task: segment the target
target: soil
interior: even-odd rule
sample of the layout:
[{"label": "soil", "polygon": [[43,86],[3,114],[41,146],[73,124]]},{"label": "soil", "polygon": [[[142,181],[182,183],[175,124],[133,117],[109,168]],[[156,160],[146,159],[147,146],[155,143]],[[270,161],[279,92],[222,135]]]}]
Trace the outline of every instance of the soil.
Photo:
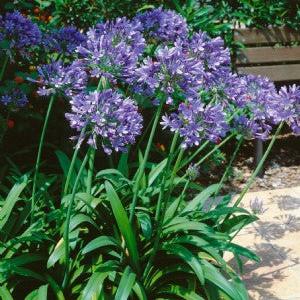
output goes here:
[{"label": "soil", "polygon": [[[261,177],[257,177],[250,189],[250,191],[258,191],[275,189],[299,186],[300,184],[300,137],[295,136],[290,133],[286,133],[279,136],[264,166],[264,170]],[[224,193],[237,193],[241,191],[255,168],[254,161],[254,141],[247,141],[240,150],[239,154],[232,166],[231,176],[224,185],[223,190]],[[218,182],[223,171],[219,168],[209,175],[209,180],[200,178],[200,182],[211,183]],[[230,158],[230,154],[234,150],[229,148],[225,149],[226,157]],[[264,147],[266,148],[268,141],[266,141]],[[226,161],[223,165],[226,166]]]}]

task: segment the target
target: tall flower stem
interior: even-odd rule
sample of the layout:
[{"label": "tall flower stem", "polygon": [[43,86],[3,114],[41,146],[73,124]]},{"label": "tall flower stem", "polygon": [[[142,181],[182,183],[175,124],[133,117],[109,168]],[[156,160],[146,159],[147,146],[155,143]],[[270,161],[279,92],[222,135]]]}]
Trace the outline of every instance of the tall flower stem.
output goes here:
[{"label": "tall flower stem", "polygon": [[8,55],[5,54],[3,61],[3,63],[0,74],[0,82],[1,82],[4,76],[5,71],[8,63],[9,59]]},{"label": "tall flower stem", "polygon": [[[216,151],[229,141],[235,134],[236,133],[232,133],[232,134],[225,138],[222,142],[217,145],[203,157],[196,163],[195,162],[195,166],[199,166],[201,164],[207,159]],[[186,164],[187,163],[183,163],[182,166],[181,164],[177,170],[177,172],[183,168]],[[178,183],[185,179],[187,176],[187,174],[186,174],[181,177],[180,178]]]},{"label": "tall flower stem", "polygon": [[48,125],[49,119],[52,109],[55,99],[55,95],[52,95],[49,102],[48,107],[43,126],[39,144],[37,157],[35,166],[33,182],[32,196],[31,201],[31,224],[33,223],[34,219],[34,214],[35,204],[36,198],[35,200],[36,192],[36,187],[37,179],[39,171],[40,164],[43,146],[44,144],[45,136]]},{"label": "tall flower stem", "polygon": [[[208,140],[207,140],[191,155],[185,160],[180,168],[184,167],[185,166],[191,162],[192,162],[195,157],[203,150],[208,146],[209,142]],[[229,123],[229,122],[242,110],[238,109],[228,118],[227,122]],[[232,134],[228,136],[228,138],[233,136],[235,134]],[[223,141],[227,142],[227,138]]]},{"label": "tall flower stem", "polygon": [[179,153],[170,177],[170,181],[166,197],[165,197],[165,187],[166,181],[169,175],[170,167],[173,157],[176,145],[177,139],[180,134],[176,133],[173,139],[168,158],[171,157],[169,161],[169,167],[167,161],[166,175],[164,176],[157,207],[156,212],[155,218],[158,223],[154,242],[152,254],[151,255],[146,266],[143,276],[144,280],[146,278],[151,267],[153,261],[158,250],[159,245],[160,237],[162,231],[167,204],[169,201],[175,177],[183,155],[185,149],[181,149]]},{"label": "tall flower stem", "polygon": [[154,136],[160,117],[162,109],[163,104],[162,100],[156,112],[152,127],[148,141],[143,159],[138,171],[137,177],[133,188],[133,199],[130,208],[130,215],[129,219],[131,223],[132,222],[134,217],[135,207],[136,207],[138,194],[140,183],[144,173],[145,168],[148,158],[153,140]]},{"label": "tall flower stem", "polygon": [[191,162],[192,162],[195,157],[203,150],[207,147],[210,142],[208,140],[206,141],[191,155],[185,160],[183,161],[181,167],[180,165],[180,169],[187,165]]},{"label": "tall flower stem", "polygon": [[155,215],[155,220],[158,221],[161,213],[161,209],[162,203],[164,197],[166,181],[168,177],[169,176],[171,163],[173,159],[174,154],[177,141],[179,135],[180,134],[176,133],[173,138],[172,141],[169,154],[168,155],[166,166],[164,173],[164,174],[161,185],[159,197],[156,208]]},{"label": "tall flower stem", "polygon": [[215,196],[217,196],[221,189],[223,185],[223,184],[227,177],[230,169],[231,168],[234,161],[237,155],[244,140],[242,136],[238,141],[237,145],[231,158],[221,179],[219,183],[218,187],[215,193]]},{"label": "tall flower stem", "polygon": [[76,160],[77,159],[78,153],[80,149],[80,145],[82,137],[83,137],[86,130],[86,127],[84,127],[81,132],[77,144],[73,153],[73,154],[70,165],[68,171],[65,183],[63,192],[63,196],[65,196],[68,192],[68,190],[70,182],[74,168]]},{"label": "tall flower stem", "polygon": [[256,177],[260,171],[264,164],[274,144],[276,139],[280,132],[284,124],[284,122],[281,122],[278,127],[269,144],[262,158],[256,168],[254,172],[253,172],[246,185],[240,194],[234,205],[236,207],[239,205],[243,198],[245,194],[246,194],[253,183]]},{"label": "tall flower stem", "polygon": [[94,149],[96,148],[90,147],[89,156],[88,170],[87,179],[87,187],[86,192],[89,194],[91,194],[92,181],[93,177],[94,168],[95,154],[96,150]]},{"label": "tall flower stem", "polygon": [[[281,122],[271,140],[261,160],[252,174],[243,190],[242,191],[240,195],[234,204],[233,207],[237,207],[243,199],[243,198],[248,191],[256,177],[259,173],[265,162],[274,144],[276,139],[280,132],[285,122]],[[231,241],[238,235],[242,228],[240,228],[230,237],[230,241]],[[225,222],[229,219],[230,215],[229,213],[224,219],[223,223]]]},{"label": "tall flower stem", "polygon": [[69,235],[70,225],[72,210],[78,185],[80,181],[80,178],[90,156],[90,149],[89,149],[81,165],[76,178],[75,181],[72,192],[70,202],[69,201],[66,217],[64,233],[63,237],[65,248],[65,272],[63,282],[63,287],[64,289],[67,285],[69,280],[70,258],[70,246]]}]

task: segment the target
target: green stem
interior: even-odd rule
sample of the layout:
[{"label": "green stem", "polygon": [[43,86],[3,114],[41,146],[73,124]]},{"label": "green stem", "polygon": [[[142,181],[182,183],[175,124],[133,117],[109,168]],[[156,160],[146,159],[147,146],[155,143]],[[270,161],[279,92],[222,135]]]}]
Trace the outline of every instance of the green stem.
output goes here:
[{"label": "green stem", "polygon": [[210,142],[209,141],[205,141],[197,150],[184,161],[183,162],[181,166],[180,165],[180,169],[181,169],[185,166],[189,164],[199,153],[207,147]]},{"label": "green stem", "polygon": [[153,122],[155,118],[155,115],[153,115],[150,121],[144,131],[141,137],[140,137],[138,142],[136,146],[136,152],[139,149],[141,144],[145,138],[145,137],[150,129]]},{"label": "green stem", "polygon": [[[236,133],[233,133],[226,138],[219,144],[217,145],[209,152],[195,164],[195,166],[199,166],[202,163],[208,158],[216,151],[231,139],[235,134]],[[187,177],[187,174],[185,174],[179,179],[179,183]],[[178,169],[177,171],[181,170],[185,165],[186,164],[182,164]]]},{"label": "green stem", "polygon": [[62,285],[65,289],[67,285],[69,280],[70,257],[70,244],[69,237],[70,231],[69,233],[70,227],[70,223],[72,211],[73,204],[75,199],[76,192],[80,181],[80,178],[87,162],[90,155],[90,149],[89,149],[81,165],[76,178],[73,188],[70,201],[68,205],[67,216],[66,214],[65,228],[63,237],[65,248],[65,271],[63,283]]},{"label": "green stem", "polygon": [[96,150],[92,147],[89,148],[91,148],[89,152],[89,162],[87,178],[87,187],[86,192],[89,194],[91,194],[92,183],[94,168],[95,154]]},{"label": "green stem", "polygon": [[242,136],[239,140],[234,152],[230,160],[222,177],[220,181],[217,189],[215,193],[215,196],[217,196],[220,191],[221,187],[222,189],[223,184],[227,177],[230,169],[237,155],[242,144],[244,140]]},{"label": "green stem", "polygon": [[[267,158],[275,142],[275,141],[283,126],[284,122],[281,122],[277,129],[268,146],[261,160],[250,178],[249,178],[247,183],[245,187],[236,201],[233,206],[236,207],[239,205],[243,198],[246,193],[247,193],[253,182],[263,166],[265,161]],[[239,229],[230,237],[230,241],[232,241],[239,233],[242,229],[243,227]],[[230,215],[229,213],[224,219],[223,223],[227,221],[229,219]]]},{"label": "green stem", "polygon": [[160,117],[162,109],[163,104],[162,100],[161,103],[156,112],[155,117],[150,134],[143,159],[143,160],[138,170],[138,174],[133,189],[133,199],[130,208],[130,219],[129,217],[130,222],[132,222],[134,217],[135,207],[136,207],[139,188],[140,183],[142,179],[150,151],[154,136]]},{"label": "green stem", "polygon": [[48,125],[49,119],[52,109],[55,98],[55,95],[52,95],[49,102],[48,107],[43,126],[39,144],[37,158],[36,162],[35,167],[33,182],[33,186],[31,204],[31,224],[33,223],[34,219],[35,200],[36,192],[36,188],[37,178],[39,171],[40,163],[45,137],[46,132]]},{"label": "green stem", "polygon": [[[144,280],[148,276],[148,272],[150,271],[151,266],[159,247],[160,236],[162,231],[167,204],[169,200],[171,193],[174,180],[179,166],[185,149],[181,149],[179,153],[171,174],[169,186],[166,198],[164,199],[165,186],[169,171],[170,166],[167,162],[166,171],[166,175],[164,176],[162,185],[159,198],[159,205],[157,205],[155,219],[158,223],[156,234],[154,242],[153,251],[149,259],[143,274]],[[173,139],[168,160],[170,156],[171,157],[169,161],[172,162],[173,157],[176,144],[179,135],[180,134],[176,133]],[[162,204],[163,204],[163,208],[161,209]]]},{"label": "green stem", "polygon": [[0,82],[1,82],[4,76],[5,71],[8,63],[9,59],[8,55],[5,54],[4,60],[0,74]]},{"label": "green stem", "polygon": [[201,159],[194,165],[199,166],[201,164],[215,152],[230,140],[235,134],[236,133],[233,133],[231,134],[227,137],[220,143],[217,145]]},{"label": "green stem", "polygon": [[169,175],[169,171],[171,163],[173,159],[175,149],[177,141],[179,135],[180,134],[176,133],[173,138],[172,141],[169,154],[167,160],[166,167],[164,173],[164,174],[161,185],[159,197],[156,208],[155,217],[155,221],[157,222],[159,218],[161,212],[161,208],[165,190],[165,187],[166,181]]},{"label": "green stem", "polygon": [[80,145],[82,137],[83,137],[86,130],[86,127],[84,127],[81,132],[77,144],[73,153],[72,159],[71,160],[70,167],[69,167],[65,183],[63,192],[63,196],[67,195],[70,182],[74,168],[75,164],[78,154],[78,153],[80,149]]},{"label": "green stem", "polygon": [[281,122],[271,140],[262,158],[256,168],[254,172],[253,172],[246,185],[240,194],[238,198],[234,204],[235,207],[239,205],[242,200],[244,196],[248,191],[255,179],[257,175],[260,171],[264,164],[274,144],[276,139],[280,132],[282,128],[284,123],[282,122]]},{"label": "green stem", "polygon": [[[184,161],[180,168],[181,169],[192,161],[202,150],[206,148],[209,143],[209,141],[205,141],[197,150]],[[233,118],[234,118],[237,113],[241,111],[240,109],[236,111],[228,118],[227,122],[229,123]],[[230,135],[231,136],[235,134]]]}]

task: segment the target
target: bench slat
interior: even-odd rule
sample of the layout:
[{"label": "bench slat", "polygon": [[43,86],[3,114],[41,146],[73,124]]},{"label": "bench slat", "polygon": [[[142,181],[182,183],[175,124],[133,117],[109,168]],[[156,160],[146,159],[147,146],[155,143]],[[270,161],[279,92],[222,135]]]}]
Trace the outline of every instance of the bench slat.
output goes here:
[{"label": "bench slat", "polygon": [[273,63],[285,62],[300,61],[300,47],[299,46],[295,47],[280,47],[282,48],[264,47],[251,48],[243,49],[237,56],[237,64],[242,65],[262,63],[270,63],[275,62]]},{"label": "bench slat", "polygon": [[278,28],[274,28],[260,29],[255,28],[251,29],[252,28],[236,29],[234,31],[234,37],[235,41],[239,41],[246,45],[268,44],[283,43],[288,43],[293,42],[300,41],[300,32],[291,29],[286,27],[282,27]]},{"label": "bench slat", "polygon": [[243,67],[239,67],[238,70],[239,73],[248,74],[262,75],[266,76],[272,80],[275,81],[286,81],[299,80],[300,78],[300,64],[293,64],[289,65],[285,65],[265,66]]}]

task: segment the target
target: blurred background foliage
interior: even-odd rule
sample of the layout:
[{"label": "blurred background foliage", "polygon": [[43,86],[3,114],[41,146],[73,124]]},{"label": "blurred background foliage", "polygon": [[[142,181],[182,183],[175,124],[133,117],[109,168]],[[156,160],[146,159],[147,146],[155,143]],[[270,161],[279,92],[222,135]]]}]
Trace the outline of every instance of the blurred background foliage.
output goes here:
[{"label": "blurred background foliage", "polygon": [[277,26],[281,26],[286,25],[294,28],[299,29],[300,25],[300,2],[297,0],[19,0],[9,1],[5,0],[1,2],[1,9],[11,10],[16,9],[21,10],[25,13],[34,15],[42,20],[47,20],[46,16],[51,16],[51,22],[62,24],[72,24],[84,29],[99,21],[125,15],[130,17],[136,14],[136,12],[153,7],[162,6],[166,8],[174,9],[186,17],[191,26],[208,32],[214,35],[219,35],[227,31],[229,26],[237,23],[241,23],[248,27]]},{"label": "blurred background foliage", "polygon": [[1,10],[12,10],[17,9],[37,20],[37,22],[59,26],[64,25],[74,25],[82,29],[86,29],[98,22],[122,16],[132,17],[138,12],[151,8],[160,6],[175,10],[185,17],[193,30],[201,30],[207,32],[211,37],[222,36],[228,47],[232,50],[239,46],[233,40],[232,29],[236,26],[256,27],[277,26],[288,26],[295,29],[300,29],[300,4],[299,0],[17,0],[11,1],[3,0],[0,5]]}]

